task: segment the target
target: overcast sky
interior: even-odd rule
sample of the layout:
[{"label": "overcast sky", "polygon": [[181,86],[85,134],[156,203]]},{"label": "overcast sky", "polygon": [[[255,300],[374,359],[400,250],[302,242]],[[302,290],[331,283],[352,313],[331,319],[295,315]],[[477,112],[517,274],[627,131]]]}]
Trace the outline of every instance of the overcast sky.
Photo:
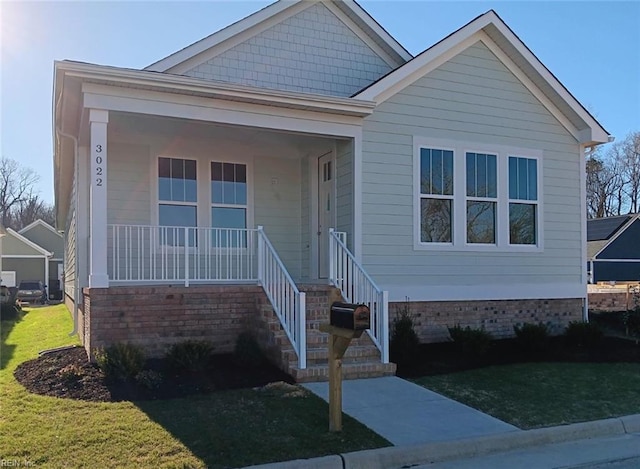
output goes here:
[{"label": "overcast sky", "polygon": [[[131,68],[142,68],[238,20],[271,3],[267,1],[137,2],[10,2],[0,0],[1,57],[0,80],[0,155],[15,159],[37,171],[40,176],[40,195],[47,201],[53,202],[52,147],[52,89],[53,61],[66,59]],[[630,132],[640,130],[640,2],[579,2],[483,1],[455,2],[360,0],[360,4],[393,36],[414,55],[427,48],[480,14],[493,8],[538,57],[611,134],[621,139]]]}]

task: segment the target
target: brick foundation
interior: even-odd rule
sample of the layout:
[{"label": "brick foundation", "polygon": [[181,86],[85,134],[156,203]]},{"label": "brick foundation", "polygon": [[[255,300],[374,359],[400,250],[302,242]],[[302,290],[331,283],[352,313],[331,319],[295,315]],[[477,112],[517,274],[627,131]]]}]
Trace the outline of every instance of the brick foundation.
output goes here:
[{"label": "brick foundation", "polygon": [[589,293],[588,297],[589,305],[589,310],[595,312],[612,312],[625,311],[628,309],[633,309],[635,306],[633,295],[631,295],[625,291],[622,292],[600,293]]},{"label": "brick foundation", "polygon": [[448,327],[459,325],[462,327],[483,328],[496,339],[509,338],[514,336],[513,327],[525,323],[545,323],[553,335],[561,334],[569,322],[583,320],[583,298],[570,299],[467,301],[413,302],[389,303],[390,331],[392,331],[393,320],[400,309],[408,305],[414,317],[415,328],[422,343],[444,342],[449,339]]},{"label": "brick foundation", "polygon": [[232,352],[238,334],[244,330],[257,313],[257,301],[265,295],[260,286],[241,286],[152,287],[146,286],[134,287],[84,288],[84,312],[79,314],[79,323],[83,344],[89,353],[95,348],[107,346],[116,342],[127,342],[142,346],[149,357],[161,357],[171,344],[190,339],[212,341],[216,353]]}]

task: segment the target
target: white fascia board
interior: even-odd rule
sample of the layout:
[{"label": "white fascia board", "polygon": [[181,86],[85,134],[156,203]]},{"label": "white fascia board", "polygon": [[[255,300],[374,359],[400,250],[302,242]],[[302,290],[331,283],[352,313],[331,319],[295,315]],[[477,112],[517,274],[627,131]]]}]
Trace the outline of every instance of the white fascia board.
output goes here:
[{"label": "white fascia board", "polygon": [[609,245],[613,242],[627,229],[632,225],[635,221],[640,220],[640,213],[637,214],[633,215],[632,214],[629,220],[614,234],[612,238],[608,240],[604,246],[596,253],[592,256],[591,260],[599,260],[598,257]]},{"label": "white fascia board", "polygon": [[41,253],[45,257],[49,257],[53,256],[53,253],[46,250],[37,244],[31,241],[22,235],[11,228],[7,228],[7,232],[13,236],[17,239],[33,249]]},{"label": "white fascia board", "polygon": [[[298,109],[315,110],[319,112],[359,116],[363,117],[372,113],[375,107],[375,103],[359,99],[335,97],[320,95],[263,89],[219,82],[208,82],[201,79],[150,72],[84,64],[68,63],[65,71],[66,75],[84,79],[101,81],[115,86],[159,89],[172,94],[192,94],[196,93],[202,96],[235,101],[258,103],[275,107],[286,107]],[[84,83],[83,90],[88,85]]]},{"label": "white fascia board", "polygon": [[361,130],[362,118],[353,116],[329,114],[305,110],[267,106],[261,104],[203,98],[195,96],[171,94],[153,91],[112,87],[101,85],[85,84],[83,107],[117,111],[204,121],[232,125],[238,125],[327,136],[353,137]]},{"label": "white fascia board", "polygon": [[62,235],[53,227],[41,219],[38,219],[18,231],[19,234],[23,234],[26,232],[39,225],[42,226],[58,236],[62,237]]},{"label": "white fascia board", "polygon": [[303,5],[309,2],[299,0],[295,1],[285,1],[281,0],[274,3],[190,45],[144,68],[144,70],[159,72],[166,72],[173,68],[214,47],[234,37],[242,37],[252,28],[268,20],[290,8],[297,5],[302,5],[306,8],[310,5]]}]

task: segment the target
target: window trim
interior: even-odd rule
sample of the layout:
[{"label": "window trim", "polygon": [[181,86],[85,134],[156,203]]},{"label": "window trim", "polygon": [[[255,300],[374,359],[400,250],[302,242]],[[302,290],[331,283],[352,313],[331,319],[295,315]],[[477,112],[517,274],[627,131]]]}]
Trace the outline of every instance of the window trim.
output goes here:
[{"label": "window trim", "polygon": [[[544,204],[542,188],[544,179],[543,168],[543,154],[541,150],[500,145],[413,136],[413,235],[415,251],[458,251],[481,252],[542,252],[544,248],[544,231],[543,218]],[[450,150],[454,151],[454,171],[452,212],[452,243],[429,243],[421,241],[421,217],[420,202],[422,198],[420,182],[420,151],[423,148]],[[495,154],[497,158],[496,244],[468,243],[466,225],[466,201],[478,199],[466,196],[466,156],[468,152],[475,153]],[[536,203],[536,245],[509,244],[509,183],[508,156],[522,157],[537,160],[537,201],[522,201],[526,203]]]}]

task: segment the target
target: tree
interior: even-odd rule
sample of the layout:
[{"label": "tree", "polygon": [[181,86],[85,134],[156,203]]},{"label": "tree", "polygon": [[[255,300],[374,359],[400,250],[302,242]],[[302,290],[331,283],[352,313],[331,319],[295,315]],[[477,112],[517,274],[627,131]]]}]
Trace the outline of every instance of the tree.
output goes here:
[{"label": "tree", "polygon": [[35,191],[35,187],[40,177],[32,168],[23,167],[13,159],[2,157],[0,161],[0,220],[4,226],[18,230],[39,218],[51,224],[55,223],[53,207],[41,200]]}]

